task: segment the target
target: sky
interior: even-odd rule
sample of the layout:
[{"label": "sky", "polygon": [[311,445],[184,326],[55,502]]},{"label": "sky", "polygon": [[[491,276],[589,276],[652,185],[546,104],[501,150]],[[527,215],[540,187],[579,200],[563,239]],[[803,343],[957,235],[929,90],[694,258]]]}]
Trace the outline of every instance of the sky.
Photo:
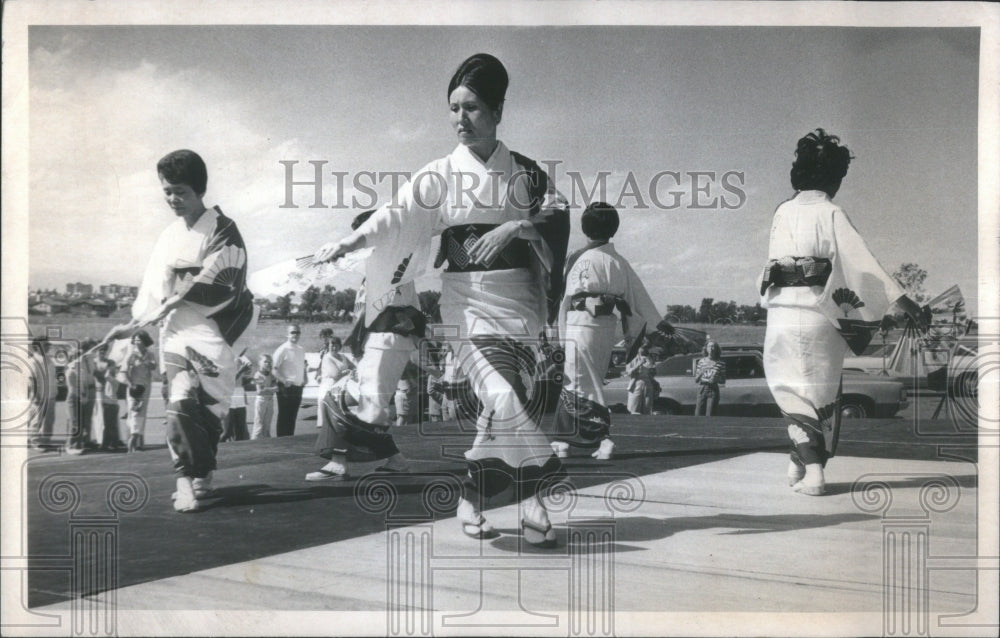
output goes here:
[{"label": "sky", "polygon": [[[753,304],[758,300],[755,283],[766,259],[770,219],[777,205],[794,195],[788,176],[796,140],[817,126],[840,136],[855,156],[837,199],[888,271],[914,261],[929,272],[925,288],[933,295],[957,283],[976,312],[978,29],[958,28],[698,27],[153,26],[31,27],[29,32],[29,285],[63,290],[66,282],[138,284],[157,235],[173,218],[162,199],[154,163],[169,150],[189,147],[204,156],[210,173],[206,200],[236,220],[247,243],[250,271],[313,252],[320,244],[346,236],[352,216],[371,205],[369,196],[349,187],[364,171],[413,173],[456,147],[446,104],[447,83],[458,64],[471,53],[487,51],[502,59],[512,79],[498,136],[512,149],[541,162],[555,163],[556,186],[572,203],[571,250],[585,243],[578,221],[597,176],[607,175],[603,199],[619,207],[622,223],[614,244],[633,264],[660,310],[673,303],[697,306],[703,297]],[[315,208],[312,187],[293,187],[294,208],[285,208],[286,168],[281,161],[296,161],[294,180],[312,179],[311,161],[324,161],[324,208]],[[392,194],[388,177],[375,188],[382,204]],[[347,174],[342,200],[332,172]],[[359,277],[348,273],[338,287],[357,286]],[[434,288],[436,279],[429,275],[417,287]],[[648,193],[659,173],[657,199]]]}]

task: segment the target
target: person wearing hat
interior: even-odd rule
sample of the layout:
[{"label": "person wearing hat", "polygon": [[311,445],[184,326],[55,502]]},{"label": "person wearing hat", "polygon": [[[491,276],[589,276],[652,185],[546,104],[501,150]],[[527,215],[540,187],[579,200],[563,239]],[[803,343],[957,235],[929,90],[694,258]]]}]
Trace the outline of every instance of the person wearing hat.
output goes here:
[{"label": "person wearing hat", "polygon": [[513,486],[522,507],[522,531],[527,542],[548,548],[556,543],[541,492],[565,473],[528,406],[527,391],[521,372],[537,349],[539,335],[555,316],[561,296],[563,268],[569,233],[568,205],[538,163],[508,149],[497,137],[509,81],[505,66],[493,55],[478,53],[461,62],[447,86],[447,108],[459,145],[447,156],[429,163],[398,191],[395,197],[346,238],[322,246],[315,256],[318,261],[332,260],[364,247],[373,248],[366,284],[366,313],[373,318],[398,285],[424,271],[434,235],[442,237],[434,267],[448,263],[442,277],[441,313],[444,324],[457,327],[456,357],[484,407],[476,420],[476,438],[465,455],[469,471],[456,513],[465,534],[478,539],[499,535],[481,513],[483,501]]},{"label": "person wearing hat", "polygon": [[560,307],[559,326],[565,349],[564,383],[556,413],[552,447],[559,457],[567,457],[570,446],[593,449],[592,457],[607,461],[613,454],[614,444],[610,436],[610,413],[603,396],[603,384],[610,362],[619,321],[627,340],[635,340],[650,327],[658,325],[661,318],[645,288],[627,260],[618,253],[610,240],[617,232],[620,222],[617,209],[603,202],[596,202],[587,207],[581,218],[582,229],[589,243],[568,257],[566,267],[566,290]]}]

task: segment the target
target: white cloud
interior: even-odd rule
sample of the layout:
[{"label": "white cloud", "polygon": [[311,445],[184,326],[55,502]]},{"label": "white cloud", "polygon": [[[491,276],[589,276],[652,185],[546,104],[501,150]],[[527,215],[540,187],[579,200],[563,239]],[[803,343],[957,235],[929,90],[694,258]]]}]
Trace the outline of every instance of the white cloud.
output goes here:
[{"label": "white cloud", "polygon": [[[350,217],[345,211],[309,209],[312,193],[295,192],[302,208],[281,209],[285,194],[283,159],[306,160],[323,156],[298,140],[272,140],[254,113],[238,100],[228,98],[227,80],[197,70],[167,71],[143,60],[130,69],[87,72],[73,64],[73,42],[64,42],[65,47],[55,52],[39,48],[32,52],[30,222],[30,268],[32,280],[45,279],[47,273],[70,269],[137,283],[154,240],[172,218],[161,197],[154,164],[166,151],[189,147],[203,156],[210,171],[206,204],[217,204],[237,221],[248,247],[251,269],[308,252],[348,231]],[[324,200],[329,204],[334,198],[334,182],[324,180]]]}]

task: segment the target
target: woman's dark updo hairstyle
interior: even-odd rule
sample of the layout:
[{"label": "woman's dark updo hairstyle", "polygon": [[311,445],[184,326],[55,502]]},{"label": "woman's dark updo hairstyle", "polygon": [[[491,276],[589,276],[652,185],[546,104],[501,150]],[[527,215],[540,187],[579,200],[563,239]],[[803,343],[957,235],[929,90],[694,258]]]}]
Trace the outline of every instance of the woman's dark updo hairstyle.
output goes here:
[{"label": "woman's dark updo hairstyle", "polygon": [[158,175],[167,182],[171,184],[183,184],[192,188],[197,195],[201,196],[205,194],[207,186],[207,171],[205,163],[197,153],[186,149],[171,152],[159,160],[157,164]]},{"label": "woman's dark updo hairstyle", "polygon": [[589,205],[582,214],[581,225],[583,233],[591,240],[606,240],[612,238],[618,230],[620,222],[617,210],[612,206],[603,202],[596,202]]},{"label": "woman's dark updo hairstyle", "polygon": [[838,137],[827,134],[823,129],[819,128],[798,140],[795,158],[790,174],[792,186],[798,191],[811,190],[818,190],[826,192],[832,197],[839,189],[842,179],[846,175],[850,161],[854,158],[846,147],[840,146]]},{"label": "woman's dark updo hairstyle", "polygon": [[458,68],[452,77],[448,87],[447,100],[458,86],[465,86],[473,92],[489,106],[495,110],[500,108],[504,101],[509,82],[509,78],[505,67],[496,57],[485,53],[477,53],[466,59]]}]

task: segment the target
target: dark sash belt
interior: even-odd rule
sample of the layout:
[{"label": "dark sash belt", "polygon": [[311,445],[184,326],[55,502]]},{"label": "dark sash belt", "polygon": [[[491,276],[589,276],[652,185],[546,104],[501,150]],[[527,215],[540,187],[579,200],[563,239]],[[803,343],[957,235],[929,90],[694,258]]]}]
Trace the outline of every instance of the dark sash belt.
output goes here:
[{"label": "dark sash belt", "polygon": [[[621,317],[627,317],[631,315],[631,311],[627,302],[619,296],[600,293],[581,292],[575,294],[571,297],[570,308],[572,310],[591,312],[592,315],[596,317],[612,315],[614,310],[617,309]],[[599,302],[594,308],[592,312],[586,307],[586,300],[589,298],[598,298]]]},{"label": "dark sash belt", "polygon": [[809,257],[795,257],[778,260],[770,260],[764,269],[764,274],[760,291],[762,295],[771,286],[780,287],[800,287],[825,286],[832,271],[832,264],[829,259]]},{"label": "dark sash belt", "polygon": [[448,262],[447,272],[464,272],[487,271],[526,268],[530,266],[531,246],[527,240],[514,239],[489,263],[473,263],[469,251],[479,238],[499,226],[496,224],[469,224],[449,227],[442,234],[440,250],[435,261],[435,267],[440,266],[446,258]]}]

